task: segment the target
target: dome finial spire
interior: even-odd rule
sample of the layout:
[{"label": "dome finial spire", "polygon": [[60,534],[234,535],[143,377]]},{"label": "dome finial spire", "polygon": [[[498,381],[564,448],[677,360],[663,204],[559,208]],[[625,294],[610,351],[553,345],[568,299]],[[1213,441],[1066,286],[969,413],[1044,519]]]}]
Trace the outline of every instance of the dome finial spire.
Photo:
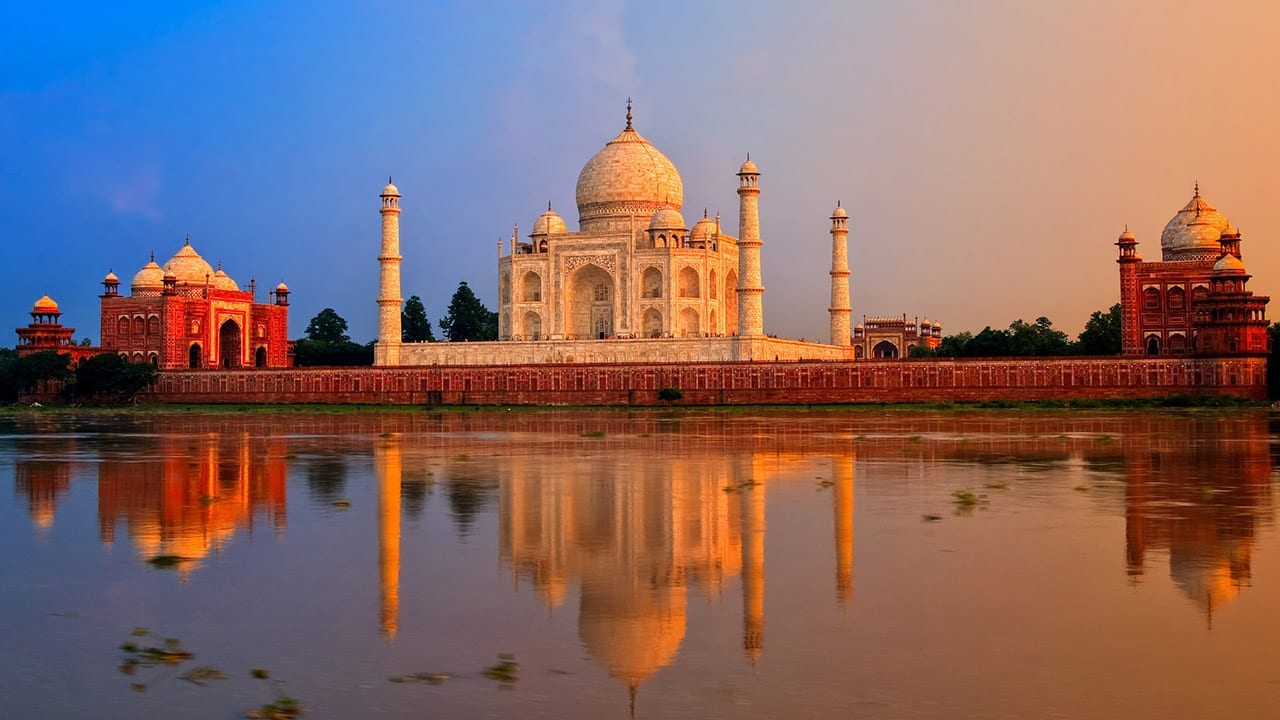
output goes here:
[{"label": "dome finial spire", "polygon": [[1196,180],[1194,186],[1194,196],[1199,198],[1200,194],[1198,180]]},{"label": "dome finial spire", "polygon": [[547,205],[547,210],[549,213],[552,209],[552,204],[550,200],[548,200]]},{"label": "dome finial spire", "polygon": [[632,122],[633,118],[632,113],[632,99],[628,96],[626,106],[627,110],[626,117],[626,129],[632,129]]}]

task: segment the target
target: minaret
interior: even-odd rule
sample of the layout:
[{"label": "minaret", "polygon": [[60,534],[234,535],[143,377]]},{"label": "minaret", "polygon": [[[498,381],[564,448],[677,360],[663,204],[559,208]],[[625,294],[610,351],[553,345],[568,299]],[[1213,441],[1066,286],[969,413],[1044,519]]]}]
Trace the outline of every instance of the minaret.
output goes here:
[{"label": "minaret", "polygon": [[400,348],[402,339],[401,320],[402,299],[401,295],[399,237],[400,194],[389,176],[388,181],[381,194],[382,238],[381,244],[379,296],[377,301],[379,306],[379,327],[378,338],[375,348],[375,365],[384,366],[400,365]]},{"label": "minaret", "polygon": [[380,442],[374,451],[375,472],[378,483],[378,509],[380,600],[379,625],[384,636],[389,641],[394,640],[398,629],[402,471],[399,436],[393,436]]},{"label": "minaret", "polygon": [[758,202],[759,191],[758,182],[759,171],[749,156],[739,170],[740,185],[737,191],[740,197],[738,246],[739,250],[738,324],[738,335],[747,337],[763,335],[762,282],[760,260],[760,248],[762,244],[759,231]]},{"label": "minaret", "polygon": [[840,455],[833,459],[833,497],[836,570],[836,596],[838,604],[842,607],[847,607],[852,597],[853,581],[853,569],[854,457],[851,453],[847,455]]},{"label": "minaret", "polygon": [[847,221],[848,216],[839,203],[831,216],[832,226],[830,232],[832,239],[831,300],[829,309],[830,317],[830,341],[832,345],[846,347],[851,344],[851,319],[847,238],[848,234]]},{"label": "minaret", "polygon": [[1143,354],[1139,323],[1140,319],[1141,299],[1137,276],[1137,267],[1142,261],[1136,250],[1138,244],[1134,235],[1126,226],[1115,244],[1120,249],[1118,258],[1120,281],[1122,355],[1138,355]]}]

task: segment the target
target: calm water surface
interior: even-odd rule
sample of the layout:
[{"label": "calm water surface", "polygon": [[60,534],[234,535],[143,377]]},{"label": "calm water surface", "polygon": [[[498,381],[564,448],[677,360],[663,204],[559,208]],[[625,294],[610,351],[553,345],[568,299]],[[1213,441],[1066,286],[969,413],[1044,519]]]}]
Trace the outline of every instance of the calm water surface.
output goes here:
[{"label": "calm water surface", "polygon": [[[472,414],[331,414],[23,415],[0,417],[0,478],[12,478],[0,508],[0,718],[232,718],[272,698],[249,668],[267,668],[314,718],[833,718],[1273,717],[1280,705],[1280,568],[1273,471],[1279,424],[1266,413],[681,413],[496,412]],[[196,658],[180,665],[121,674],[122,645],[137,625],[179,640]],[[178,677],[194,665],[221,669],[229,678],[200,687]],[[511,684],[484,675],[506,652],[519,665]],[[442,684],[388,680],[413,673],[449,673]],[[183,558],[168,569],[147,562],[162,554]],[[971,508],[955,498],[966,489],[976,498]]]}]

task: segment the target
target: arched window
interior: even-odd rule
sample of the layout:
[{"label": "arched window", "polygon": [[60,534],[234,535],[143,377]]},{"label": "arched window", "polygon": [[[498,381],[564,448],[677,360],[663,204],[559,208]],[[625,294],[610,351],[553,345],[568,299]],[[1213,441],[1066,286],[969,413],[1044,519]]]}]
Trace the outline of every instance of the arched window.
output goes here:
[{"label": "arched window", "polygon": [[1180,311],[1185,309],[1186,303],[1185,291],[1181,288],[1175,287],[1169,290],[1167,294],[1168,308],[1172,311]]},{"label": "arched window", "polygon": [[655,267],[649,267],[643,271],[641,279],[641,289],[642,297],[647,298],[660,298],[663,296],[662,289],[663,281],[661,271]]},{"label": "arched window", "polygon": [[197,343],[193,343],[189,349],[189,368],[196,369],[202,367],[202,353],[200,345]]},{"label": "arched window", "polygon": [[1192,297],[1193,303],[1202,301],[1206,299],[1208,295],[1208,290],[1206,286],[1201,285],[1193,288],[1192,293]]},{"label": "arched window", "polygon": [[500,298],[499,299],[500,304],[510,304],[511,300],[511,283],[509,275],[507,273],[503,273],[500,278],[499,289]]},{"label": "arched window", "polygon": [[690,267],[685,267],[680,270],[678,278],[679,297],[686,298],[696,298],[700,297],[699,277],[697,271]]},{"label": "arched window", "polygon": [[130,322],[127,317],[121,316],[118,320],[117,333],[118,335],[125,336],[129,334]]},{"label": "arched window", "polygon": [[149,361],[153,367],[158,367],[158,355],[154,352],[149,354]]},{"label": "arched window", "polygon": [[259,368],[265,368],[267,365],[267,350],[265,346],[259,346],[255,353],[255,366]]},{"label": "arched window", "polygon": [[541,278],[537,273],[530,271],[525,273],[522,280],[522,302],[541,302]]},{"label": "arched window", "polygon": [[662,322],[662,315],[660,311],[654,308],[648,308],[644,313],[642,322],[644,336],[652,338],[656,338],[661,336],[663,331]]},{"label": "arched window", "polygon": [[542,322],[541,317],[538,313],[530,311],[526,313],[523,319],[523,326],[522,331],[525,338],[529,340],[533,340],[537,341],[542,339]]},{"label": "arched window", "polygon": [[133,334],[142,335],[145,333],[145,322],[143,316],[135,316],[133,320]]},{"label": "arched window", "polygon": [[1154,356],[1160,354],[1160,344],[1159,337],[1153,335],[1148,338],[1146,346],[1147,354]]},{"label": "arched window", "polygon": [[1180,333],[1174,333],[1169,336],[1168,345],[1169,354],[1184,354],[1187,349],[1186,339],[1184,335]]},{"label": "arched window", "polygon": [[1161,306],[1160,292],[1157,288],[1151,287],[1143,291],[1143,308],[1146,310],[1159,310]]},{"label": "arched window", "polygon": [[893,359],[899,357],[899,351],[897,346],[888,340],[884,340],[876,344],[873,349],[873,357],[880,359]]}]

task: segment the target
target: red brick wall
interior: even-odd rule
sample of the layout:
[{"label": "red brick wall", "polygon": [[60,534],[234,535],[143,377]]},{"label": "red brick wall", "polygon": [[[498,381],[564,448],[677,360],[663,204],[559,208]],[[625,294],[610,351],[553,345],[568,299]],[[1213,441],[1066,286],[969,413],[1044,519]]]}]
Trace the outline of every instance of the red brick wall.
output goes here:
[{"label": "red brick wall", "polygon": [[586,405],[663,405],[656,395],[661,388],[676,387],[684,394],[680,404],[818,404],[835,403],[1142,398],[1184,394],[1266,399],[1266,358],[1113,358],[1067,358],[930,360],[838,362],[689,364],[535,365],[478,367],[332,368],[161,372],[157,386],[139,399],[152,402]]}]

